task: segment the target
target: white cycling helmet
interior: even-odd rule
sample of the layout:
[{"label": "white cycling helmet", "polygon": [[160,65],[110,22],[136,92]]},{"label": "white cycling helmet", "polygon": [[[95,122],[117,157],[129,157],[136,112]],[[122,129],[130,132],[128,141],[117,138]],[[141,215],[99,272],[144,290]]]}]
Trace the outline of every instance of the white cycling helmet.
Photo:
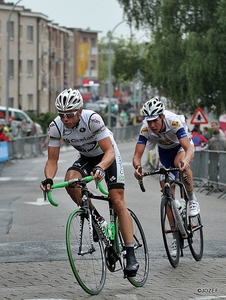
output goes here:
[{"label": "white cycling helmet", "polygon": [[75,110],[76,110],[80,109],[83,105],[83,100],[82,96],[79,91],[80,90],[73,90],[70,88],[71,89],[66,89],[59,94],[56,99],[55,104],[56,109],[60,111]]},{"label": "white cycling helmet", "polygon": [[164,104],[160,101],[158,97],[155,97],[147,101],[144,105],[142,109],[142,114],[144,118],[148,121],[155,120],[160,115],[164,113],[165,108]]}]

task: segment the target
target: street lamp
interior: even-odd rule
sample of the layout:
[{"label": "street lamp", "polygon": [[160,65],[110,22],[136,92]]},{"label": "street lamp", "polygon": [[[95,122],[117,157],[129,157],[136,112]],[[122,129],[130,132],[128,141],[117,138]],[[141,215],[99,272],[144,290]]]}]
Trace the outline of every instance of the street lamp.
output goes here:
[{"label": "street lamp", "polygon": [[21,2],[21,0],[18,0],[13,6],[9,14],[7,22],[7,61],[6,59],[7,65],[7,69],[6,86],[6,111],[5,120],[7,126],[9,119],[9,89],[10,65],[9,61],[10,43],[10,20],[12,13],[19,2]]},{"label": "street lamp", "polygon": [[109,55],[108,72],[108,100],[109,98],[108,107],[108,127],[111,127],[111,99],[113,91],[112,90],[112,56],[112,45],[111,40],[112,42],[112,37],[113,33],[118,26],[127,21],[128,20],[123,20],[117,24],[110,33],[109,38],[108,47],[109,45]]}]

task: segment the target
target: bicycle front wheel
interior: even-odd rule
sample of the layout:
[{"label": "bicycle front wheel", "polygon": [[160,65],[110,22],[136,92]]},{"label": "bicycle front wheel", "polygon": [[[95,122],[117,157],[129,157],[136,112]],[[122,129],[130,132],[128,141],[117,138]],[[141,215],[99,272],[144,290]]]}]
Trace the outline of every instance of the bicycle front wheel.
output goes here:
[{"label": "bicycle front wheel", "polygon": [[[88,221],[82,209],[79,209],[71,213],[68,219],[66,229],[66,243],[68,256],[72,270],[79,284],[83,289],[86,292],[91,295],[96,295],[100,293],[104,286],[106,278],[106,264],[103,244],[100,237],[97,240],[97,242],[93,243],[93,247],[91,245],[89,227]],[[93,222],[93,227],[97,226]],[[96,231],[98,235],[98,230],[96,230]]]},{"label": "bicycle front wheel", "polygon": [[204,242],[203,239],[203,228],[200,215],[199,213],[197,216],[193,217],[189,217],[189,224],[191,233],[191,237],[188,238],[188,242],[190,250],[192,254],[192,255],[196,261],[200,261],[202,259],[203,253]]},{"label": "bicycle front wheel", "polygon": [[[145,283],[148,277],[149,269],[149,260],[148,249],[146,240],[144,232],[140,223],[137,217],[133,212],[132,210],[128,209],[129,212],[132,218],[133,223],[134,235],[133,234],[134,250],[136,259],[139,264],[139,268],[135,277],[127,277],[128,281],[133,285],[136,287],[142,287]],[[120,250],[118,251],[124,252],[125,247],[121,233],[119,228],[117,235],[119,239],[117,240]],[[126,261],[126,258],[124,254],[124,258]],[[126,262],[125,260],[124,264],[124,266]],[[118,225],[117,228],[118,230]]]},{"label": "bicycle front wheel", "polygon": [[176,222],[175,217],[166,197],[164,196],[163,195],[161,202],[161,208],[160,212],[161,216],[161,225],[164,244],[167,256],[169,261],[171,265],[175,268],[178,266],[180,253],[180,248],[179,233]]}]

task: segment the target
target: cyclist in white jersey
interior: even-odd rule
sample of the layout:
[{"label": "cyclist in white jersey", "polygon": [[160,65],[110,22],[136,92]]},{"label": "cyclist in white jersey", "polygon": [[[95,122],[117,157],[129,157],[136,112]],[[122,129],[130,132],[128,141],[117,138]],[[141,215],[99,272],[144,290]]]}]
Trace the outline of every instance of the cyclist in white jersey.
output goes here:
[{"label": "cyclist in white jersey", "polygon": [[[95,112],[90,110],[82,109],[83,105],[83,100],[79,90],[66,89],[60,93],[56,99],[55,105],[59,115],[50,123],[48,131],[49,140],[48,151],[48,158],[44,169],[45,179],[40,186],[43,191],[49,191],[57,171],[61,140],[74,147],[80,153],[79,157],[66,172],[65,181],[75,178],[81,178],[85,176],[92,175],[94,179],[101,181],[105,178],[112,202],[119,219],[120,227],[126,246],[126,256],[127,262],[125,271],[129,277],[135,276],[138,269],[139,265],[135,257],[133,245],[133,229],[132,220],[125,203],[124,196],[124,173],[121,156],[111,131],[105,125],[103,120],[100,115]],[[79,205],[81,204],[81,196],[80,189],[76,188],[68,188],[67,191],[73,201]],[[100,222],[105,221],[99,213],[90,200],[93,216]]]},{"label": "cyclist in white jersey", "polygon": [[[190,216],[195,216],[201,211],[193,190],[193,176],[190,167],[190,163],[194,155],[194,148],[191,139],[188,138],[188,129],[186,123],[182,120],[181,116],[177,115],[172,112],[165,110],[164,104],[156,96],[146,102],[143,107],[142,112],[144,118],[135,150],[133,158],[133,165],[135,169],[134,175],[139,180],[143,175],[139,173],[140,169],[142,156],[146,147],[151,151],[157,144],[159,155],[160,163],[167,168],[172,167],[179,167],[181,171],[185,171],[188,180],[184,182],[190,200],[189,203],[189,212]],[[163,191],[163,183],[161,175],[160,178],[160,183]],[[176,176],[176,172],[172,175]]]}]

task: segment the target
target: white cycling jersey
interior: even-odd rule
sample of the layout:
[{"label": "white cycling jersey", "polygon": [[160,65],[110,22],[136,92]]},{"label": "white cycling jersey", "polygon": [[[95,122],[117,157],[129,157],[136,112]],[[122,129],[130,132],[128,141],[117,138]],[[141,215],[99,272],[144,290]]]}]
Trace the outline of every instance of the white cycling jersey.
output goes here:
[{"label": "white cycling jersey", "polygon": [[49,146],[54,147],[60,147],[60,140],[63,139],[67,143],[74,147],[77,150],[84,156],[88,157],[92,157],[97,156],[103,154],[103,152],[99,146],[97,142],[109,136],[116,153],[119,153],[118,148],[114,139],[113,134],[105,125],[103,120],[100,115],[90,110],[82,110],[80,117],[79,122],[77,126],[71,129],[65,127],[59,116],[58,116],[50,123],[48,131],[49,141]]},{"label": "white cycling jersey", "polygon": [[143,123],[140,132],[138,142],[136,143],[141,144],[145,144],[149,150],[152,150],[157,144],[160,148],[167,149],[171,149],[179,145],[181,145],[180,144],[179,140],[184,137],[188,136],[188,129],[186,124],[181,116],[167,110],[165,110],[164,113],[165,116],[164,121],[165,125],[165,129],[157,134],[153,133],[151,129],[150,129],[146,120],[144,118]]}]

